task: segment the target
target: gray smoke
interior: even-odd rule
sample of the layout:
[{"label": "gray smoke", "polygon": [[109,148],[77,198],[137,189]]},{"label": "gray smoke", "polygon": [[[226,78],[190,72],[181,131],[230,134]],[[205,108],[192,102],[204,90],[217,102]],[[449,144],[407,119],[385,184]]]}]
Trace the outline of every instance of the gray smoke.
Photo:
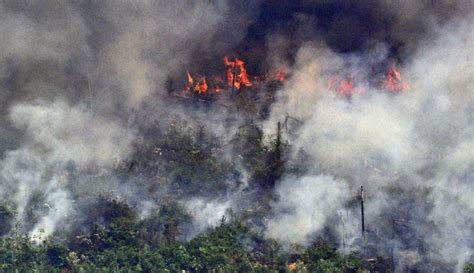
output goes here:
[{"label": "gray smoke", "polygon": [[[16,207],[18,220],[25,222],[31,217],[30,203],[40,200],[41,207],[36,209],[37,221],[26,224],[25,230],[34,235],[49,235],[60,229],[69,229],[68,220],[78,215],[91,199],[78,197],[107,191],[134,201],[142,218],[148,217],[157,206],[156,200],[167,194],[166,190],[145,193],[138,185],[143,176],[122,178],[113,172],[144,140],[156,136],[142,128],[165,126],[176,117],[188,120],[192,129],[202,128],[227,145],[247,117],[230,106],[233,100],[223,96],[212,106],[187,107],[170,99],[169,91],[181,89],[186,69],[214,70],[209,60],[220,62],[222,55],[245,51],[248,56],[265,57],[247,61],[249,70],[254,63],[287,68],[291,76],[277,94],[268,119],[258,123],[267,135],[274,135],[276,123],[290,116],[298,121],[295,127],[290,121],[284,135],[291,145],[287,161],[310,167],[301,175],[285,175],[275,188],[276,198],[262,201],[270,210],[262,219],[266,234],[284,243],[310,244],[313,237],[332,229],[355,249],[362,249],[358,207],[353,205],[361,184],[367,188],[367,222],[369,242],[380,250],[396,249],[400,268],[421,262],[428,257],[461,267],[473,255],[474,205],[472,201],[474,173],[473,60],[471,49],[474,43],[472,4],[466,1],[440,3],[404,1],[357,2],[297,1],[163,1],[134,2],[62,1],[23,2],[5,1],[0,4],[0,114],[0,197]],[[200,196],[180,201],[195,219],[193,235],[217,224],[222,215],[232,217],[231,210],[238,213],[252,209],[254,193],[241,193],[252,177],[241,168],[242,160],[227,147],[218,152],[222,160],[233,161],[241,173],[242,185],[236,186],[226,180],[229,190],[220,196]],[[406,93],[395,94],[381,90],[375,79],[381,76],[370,70],[392,62],[403,61],[397,66],[411,87]],[[329,75],[353,75],[358,90],[365,90],[348,99],[337,95],[327,84]]]},{"label": "gray smoke", "polygon": [[[171,117],[191,111],[169,106],[162,98],[167,95],[167,82],[170,77],[182,76],[184,67],[190,65],[192,55],[197,53],[206,54],[215,51],[221,54],[242,38],[252,11],[244,13],[241,5],[223,1],[209,2],[179,1],[105,2],[45,1],[40,3],[7,1],[0,4],[0,32],[2,37],[0,59],[0,99],[2,103],[0,123],[1,130],[0,193],[5,202],[12,203],[17,211],[17,220],[25,222],[32,214],[27,208],[33,200],[42,200],[36,221],[26,228],[33,235],[51,235],[58,227],[67,228],[67,220],[78,214],[84,205],[75,203],[73,196],[111,192],[137,200],[143,199],[140,207],[144,216],[154,205],[131,184],[119,184],[111,171],[132,152],[132,144],[142,141],[137,128],[161,119],[166,123]],[[222,40],[222,36],[230,22],[234,30]],[[243,16],[237,17],[228,16],[236,10]],[[88,202],[86,197],[80,202]]]},{"label": "gray smoke", "polygon": [[277,191],[280,198],[273,208],[276,216],[268,221],[267,232],[268,236],[286,242],[305,244],[310,240],[309,236],[321,232],[329,218],[337,214],[337,210],[344,206],[345,197],[350,195],[349,188],[346,182],[337,180],[330,176],[321,175],[319,176],[307,176],[300,178],[288,178],[282,182]]},{"label": "gray smoke", "polygon": [[67,167],[72,161],[76,167],[81,170],[94,166],[99,166],[103,168],[110,168],[120,159],[129,154],[130,144],[134,137],[132,131],[124,129],[121,123],[110,118],[93,117],[87,107],[82,105],[71,106],[61,100],[49,103],[41,102],[34,104],[16,104],[10,111],[10,119],[15,127],[24,132],[24,136],[27,141],[17,149],[6,152],[1,164],[2,189],[0,194],[4,200],[11,200],[15,202],[20,220],[25,218],[25,209],[31,196],[36,192],[44,192],[47,211],[35,226],[32,232],[36,236],[41,229],[47,235],[54,231],[59,222],[73,213],[73,208],[67,187],[68,182]]},{"label": "gray smoke", "polygon": [[[374,52],[372,56],[347,56],[336,54],[318,44],[307,44],[299,49],[292,77],[279,95],[278,101],[272,106],[272,116],[266,124],[268,132],[273,132],[276,121],[283,121],[286,115],[298,118],[303,124],[289,130],[287,135],[293,148],[293,161],[303,152],[311,159],[312,170],[308,175],[291,182],[283,182],[278,188],[281,197],[274,207],[286,207],[285,211],[274,216],[268,224],[268,235],[279,237],[289,243],[296,242],[315,233],[336,216],[338,210],[352,210],[351,215],[344,221],[354,224],[347,233],[356,236],[361,233],[358,206],[350,208],[345,205],[354,199],[360,185],[364,185],[368,191],[366,216],[369,234],[375,242],[381,240],[389,245],[386,249],[399,247],[400,254],[409,251],[418,255],[429,255],[457,265],[457,271],[461,271],[464,263],[473,256],[474,204],[471,199],[474,178],[473,135],[474,131],[473,102],[473,76],[471,47],[474,41],[472,17],[465,17],[436,28],[436,37],[425,40],[405,65],[400,68],[402,76],[412,84],[409,92],[401,94],[391,94],[373,87],[367,77],[357,78],[356,86],[364,88],[365,92],[353,95],[350,100],[337,96],[334,90],[328,90],[326,83],[330,71],[358,71],[353,63],[364,66],[383,55],[384,50]],[[406,225],[413,244],[405,242],[405,238],[391,238],[393,226],[387,225],[387,221],[399,217],[402,222],[394,225]],[[343,179],[314,184],[313,176],[329,174]],[[423,250],[415,246],[415,241],[421,241],[424,246]],[[303,228],[288,228],[299,223],[304,222]],[[413,199],[401,197],[397,192],[402,192],[406,196],[413,195]],[[345,238],[351,242],[355,238]],[[330,203],[325,206],[319,202]]]}]

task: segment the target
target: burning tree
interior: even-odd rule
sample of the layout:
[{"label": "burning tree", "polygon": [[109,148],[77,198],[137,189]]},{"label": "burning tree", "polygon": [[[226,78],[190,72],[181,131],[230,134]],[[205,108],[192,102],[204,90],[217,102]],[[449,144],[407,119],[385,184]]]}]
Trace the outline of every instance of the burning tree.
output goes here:
[{"label": "burning tree", "polygon": [[385,77],[381,82],[381,88],[384,89],[391,91],[406,91],[410,89],[410,87],[409,83],[403,80],[402,79],[400,71],[397,69],[395,63],[393,63],[390,70],[389,70],[385,76]]}]

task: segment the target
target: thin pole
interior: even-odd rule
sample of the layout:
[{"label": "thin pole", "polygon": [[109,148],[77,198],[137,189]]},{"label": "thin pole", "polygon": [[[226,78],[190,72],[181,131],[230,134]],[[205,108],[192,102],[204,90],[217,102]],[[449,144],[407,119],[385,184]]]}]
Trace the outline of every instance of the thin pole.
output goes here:
[{"label": "thin pole", "polygon": [[235,58],[234,61],[234,68],[233,75],[232,90],[231,94],[234,95],[234,92],[236,92],[235,87],[236,78],[237,74],[237,58]]},{"label": "thin pole", "polygon": [[363,186],[361,186],[361,190],[360,194],[361,198],[361,221],[362,235],[365,239],[365,227],[364,210],[364,190]]}]

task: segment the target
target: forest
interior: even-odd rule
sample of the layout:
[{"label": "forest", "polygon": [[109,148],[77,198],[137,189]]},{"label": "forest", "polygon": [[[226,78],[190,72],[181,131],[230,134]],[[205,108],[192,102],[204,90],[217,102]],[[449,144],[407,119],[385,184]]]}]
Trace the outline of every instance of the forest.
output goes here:
[{"label": "forest", "polygon": [[[25,222],[15,222],[15,205],[3,202],[0,208],[1,232],[2,236],[0,253],[1,271],[8,272],[181,272],[303,272],[358,272],[363,269],[364,261],[357,252],[342,254],[322,238],[316,238],[311,246],[305,247],[296,244],[284,249],[277,241],[265,238],[264,234],[251,224],[260,221],[273,196],[272,189],[282,174],[284,168],[294,168],[285,163],[284,155],[288,145],[279,132],[274,136],[266,136],[254,125],[242,127],[231,143],[239,150],[246,168],[252,175],[251,181],[246,191],[255,191],[253,208],[232,216],[229,220],[224,216],[201,234],[189,240],[185,236],[192,227],[192,215],[181,205],[172,199],[190,198],[201,193],[212,197],[228,190],[229,186],[238,187],[239,175],[232,160],[223,160],[221,144],[202,130],[189,128],[184,121],[173,120],[161,137],[152,139],[145,145],[136,146],[131,158],[118,164],[113,171],[126,180],[130,177],[143,176],[143,180],[137,180],[140,190],[154,192],[158,189],[171,189],[175,197],[162,199],[160,209],[152,212],[146,219],[140,219],[137,209],[127,199],[116,196],[111,192],[101,192],[87,196],[76,196],[75,202],[87,202],[87,207],[79,218],[71,219],[72,232],[65,233],[58,231],[49,236],[43,236],[41,231],[33,237],[24,232],[25,228],[35,225],[48,208],[44,195],[40,192],[35,193],[26,208],[28,217]],[[374,268],[389,268],[386,259],[378,257]],[[68,176],[81,176],[71,167]],[[163,181],[159,175],[166,172],[172,175]],[[265,137],[271,138],[267,145],[263,141]],[[263,192],[267,197],[258,197]],[[235,185],[227,185],[231,180]]]},{"label": "forest", "polygon": [[[91,166],[85,170],[77,170],[73,164],[66,167],[69,187],[74,187],[83,179],[107,185],[106,179],[119,179],[118,183],[128,187],[131,180],[137,194],[154,198],[159,208],[147,213],[146,217],[141,216],[143,209],[134,196],[126,197],[120,196],[110,190],[96,191],[72,189],[77,193],[72,201],[82,208],[80,213],[65,219],[71,222],[51,234],[46,234],[41,230],[33,235],[24,231],[31,230],[52,208],[47,203],[45,193],[40,190],[33,193],[25,209],[27,217],[22,221],[15,220],[17,207],[12,203],[2,201],[0,208],[1,233],[0,264],[2,272],[395,272],[393,253],[378,248],[371,240],[357,241],[351,248],[341,250],[334,227],[328,226],[323,233],[310,239],[310,244],[284,244],[265,235],[266,219],[271,212],[271,204],[279,198],[275,190],[283,174],[296,176],[306,173],[303,154],[300,162],[288,159],[289,144],[283,136],[283,127],[279,123],[275,134],[265,135],[259,127],[253,123],[242,125],[228,143],[224,143],[200,126],[196,128],[178,118],[172,118],[165,130],[146,127],[147,133],[154,137],[136,144],[129,158],[117,163],[105,174]],[[246,204],[239,204],[238,211],[228,210],[218,219],[196,233],[196,225],[193,221],[193,212],[175,200],[187,200],[200,195],[211,199],[236,189],[241,189],[245,194]],[[254,103],[243,90],[234,109],[241,115],[244,108],[239,103]],[[228,148],[237,153],[242,166],[237,166],[235,159],[226,157],[223,153]],[[348,206],[359,209],[360,197],[355,192]],[[185,100],[186,107],[201,107],[201,101]],[[428,271],[432,265],[428,263],[414,267],[420,272]],[[249,176],[247,185],[242,186],[242,167]],[[474,264],[466,264],[463,272],[474,272]],[[398,211],[398,217],[406,217],[402,211]],[[402,239],[405,234],[393,232]],[[255,112],[251,111],[247,115],[253,116]]]},{"label": "forest", "polygon": [[97,1],[93,0],[0,1],[0,272],[333,272],[474,273],[474,92],[473,45],[474,1],[405,1],[209,0]]}]

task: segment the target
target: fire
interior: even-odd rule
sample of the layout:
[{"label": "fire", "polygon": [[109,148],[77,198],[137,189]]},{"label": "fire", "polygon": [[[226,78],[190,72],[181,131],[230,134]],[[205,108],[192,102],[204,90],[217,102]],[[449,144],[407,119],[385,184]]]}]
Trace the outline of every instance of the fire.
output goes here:
[{"label": "fire", "polygon": [[189,71],[187,71],[187,85],[183,88],[182,92],[186,92],[193,88],[194,81]]},{"label": "fire", "polygon": [[203,94],[207,92],[208,88],[207,82],[205,77],[201,77],[194,88],[194,90],[199,94]]},{"label": "fire", "polygon": [[226,89],[230,89],[234,88],[239,91],[243,87],[248,87],[257,84],[273,81],[282,82],[286,80],[287,76],[283,68],[282,68],[263,76],[254,76],[252,82],[245,67],[245,63],[242,59],[235,58],[232,62],[226,55],[223,59],[224,64],[227,68],[226,71],[226,83],[223,77],[219,76],[211,77],[209,80],[204,77],[200,77],[198,81],[195,80],[189,71],[187,71],[187,83],[181,92],[185,92],[193,91],[198,94],[202,95],[209,92],[214,93],[219,93]]},{"label": "fire", "polygon": [[270,75],[270,79],[274,80],[275,81],[282,82],[286,80],[287,79],[287,75],[284,69],[280,67]]},{"label": "fire", "polygon": [[[225,55],[223,62],[226,67],[226,73],[225,77],[219,76],[210,77],[209,79],[203,76],[198,77],[198,81],[187,70],[187,83],[182,92],[187,92],[192,91],[200,95],[218,93],[228,89],[240,90],[245,87],[273,82],[284,82],[288,77],[286,72],[282,67],[276,70],[262,75],[256,75],[251,78],[248,74],[244,61],[238,58],[231,60]],[[334,90],[340,96],[345,97],[349,97],[357,93],[361,93],[365,92],[365,88],[356,85],[355,73],[345,77],[337,73],[328,78],[328,89]],[[409,89],[410,85],[402,79],[400,72],[393,63],[390,69],[381,81],[380,89],[392,91],[405,91]]]},{"label": "fire", "polygon": [[336,75],[337,76],[331,76],[328,81],[328,89],[333,89],[341,96],[350,96],[355,94],[357,90],[352,80],[350,79],[343,79],[340,77]]},{"label": "fire", "polygon": [[[328,89],[334,90],[338,95],[342,96],[349,97],[357,93],[363,93],[366,91],[365,88],[356,85],[354,79],[354,75],[345,78],[336,74],[328,77]],[[396,67],[393,63],[391,67],[387,73],[385,77],[381,80],[380,89],[384,90],[395,91],[405,91],[411,88],[410,87],[409,83],[403,80],[402,81],[401,73]]]},{"label": "fire", "polygon": [[402,80],[401,74],[399,70],[398,71],[396,67],[394,62],[391,68],[388,72],[385,78],[382,80],[381,85],[382,89],[384,89],[392,91],[405,91],[409,89],[410,87],[409,83]]},{"label": "fire", "polygon": [[188,81],[188,85],[192,86],[193,84],[193,79],[188,70],[187,75]]},{"label": "fire", "polygon": [[187,84],[183,90],[183,92],[186,92],[192,90],[199,94],[203,94],[207,92],[208,90],[208,85],[205,77],[202,77],[198,80],[196,84],[194,86],[194,80],[189,71],[187,73]]},{"label": "fire", "polygon": [[354,86],[352,82],[353,81],[347,80],[343,80],[340,86],[337,91],[339,95],[344,96],[348,95],[352,95],[354,92]]},{"label": "fire", "polygon": [[227,79],[227,85],[231,87],[235,87],[238,91],[242,86],[251,86],[252,84],[247,73],[245,66],[244,67],[245,62],[237,58],[233,61],[229,61],[228,57],[226,55],[223,60],[225,65],[227,66],[227,73],[226,71]]}]

